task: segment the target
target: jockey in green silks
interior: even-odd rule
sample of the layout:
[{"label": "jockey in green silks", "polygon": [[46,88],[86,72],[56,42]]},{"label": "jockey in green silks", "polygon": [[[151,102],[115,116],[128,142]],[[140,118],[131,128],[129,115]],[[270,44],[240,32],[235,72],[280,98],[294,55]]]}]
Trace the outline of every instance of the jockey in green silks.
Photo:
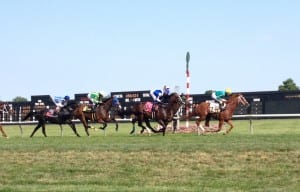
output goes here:
[{"label": "jockey in green silks", "polygon": [[103,97],[104,99],[105,93],[102,91],[98,92],[90,92],[87,96],[89,99],[93,104],[93,108],[102,103]]},{"label": "jockey in green silks", "polygon": [[225,107],[224,102],[226,101],[225,97],[231,95],[232,93],[231,89],[230,88],[226,88],[225,91],[220,91],[222,90],[217,91],[213,91],[211,96],[214,100],[220,104],[221,111],[222,109],[223,111]]}]

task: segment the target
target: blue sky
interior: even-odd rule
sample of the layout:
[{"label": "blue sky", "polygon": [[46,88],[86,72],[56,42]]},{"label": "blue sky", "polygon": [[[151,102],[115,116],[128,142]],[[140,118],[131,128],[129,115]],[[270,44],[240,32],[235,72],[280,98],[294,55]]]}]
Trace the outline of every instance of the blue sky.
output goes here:
[{"label": "blue sky", "polygon": [[263,91],[275,91],[284,80],[292,78],[299,87],[300,83],[299,67],[300,61],[300,11],[300,1],[296,0],[184,0],[114,0],[108,1],[98,0],[0,0],[0,54],[2,89],[0,96],[0,100],[8,101],[18,96],[25,97],[30,100],[30,96],[48,94],[52,96],[64,95],[69,94],[72,98],[75,93],[85,93],[92,91],[103,90],[107,92],[118,91],[148,90],[161,87],[166,84],[173,88],[178,85],[181,93],[186,91],[185,62],[186,51],[190,52],[191,93],[196,94],[211,90],[224,89],[229,86],[234,92]]}]

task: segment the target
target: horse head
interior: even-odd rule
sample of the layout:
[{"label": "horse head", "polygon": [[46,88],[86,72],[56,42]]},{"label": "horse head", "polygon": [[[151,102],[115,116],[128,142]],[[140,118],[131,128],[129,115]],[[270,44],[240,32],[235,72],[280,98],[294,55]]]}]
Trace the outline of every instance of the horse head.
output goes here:
[{"label": "horse head", "polygon": [[166,109],[168,114],[170,115],[167,115],[171,118],[173,118],[173,114],[177,112],[180,107],[185,104],[183,100],[182,99],[179,94],[175,93],[171,93],[173,94],[170,94],[168,104],[167,104],[165,109]]},{"label": "horse head", "polygon": [[177,104],[181,105],[185,104],[183,100],[180,96],[180,95],[175,92],[173,93],[169,96],[169,103],[172,104]]},{"label": "horse head", "polygon": [[243,105],[244,106],[249,107],[250,105],[243,95],[241,94],[239,94],[238,99],[238,103]]},{"label": "horse head", "polygon": [[245,98],[241,93],[237,93],[239,94],[232,94],[228,100],[227,103],[228,104],[232,103],[237,102],[237,104],[242,104],[240,105],[247,106],[248,108],[249,104]]},{"label": "horse head", "polygon": [[100,106],[98,107],[103,106],[104,110],[107,111],[111,109],[116,110],[114,111],[118,111],[121,110],[121,106],[119,100],[116,96],[111,96],[113,97],[110,97],[106,99],[103,101],[103,105],[98,105]]}]

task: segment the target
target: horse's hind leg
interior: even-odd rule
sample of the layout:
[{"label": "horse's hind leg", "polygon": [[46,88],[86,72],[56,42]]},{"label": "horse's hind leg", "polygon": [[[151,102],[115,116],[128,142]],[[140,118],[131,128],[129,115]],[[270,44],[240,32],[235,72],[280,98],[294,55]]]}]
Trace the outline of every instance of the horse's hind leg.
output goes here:
[{"label": "horse's hind leg", "polygon": [[84,127],[85,131],[88,137],[90,135],[88,129],[89,127],[90,129],[90,127],[87,122],[84,116],[80,118],[81,121]]},{"label": "horse's hind leg", "polygon": [[2,134],[3,137],[8,138],[8,137],[3,128],[1,124],[0,126],[0,130]]},{"label": "horse's hind leg", "polygon": [[46,136],[47,138],[46,131],[45,124],[42,124],[42,132],[45,138]]},{"label": "horse's hind leg", "polygon": [[[202,135],[205,131],[204,127],[201,125],[201,121],[200,118],[196,120],[197,131],[198,135]],[[201,132],[200,130],[201,128]]]},{"label": "horse's hind leg", "polygon": [[[40,122],[35,128],[30,136],[31,137],[33,137],[35,133],[42,125]],[[46,133],[45,132],[44,136],[47,137]]]}]

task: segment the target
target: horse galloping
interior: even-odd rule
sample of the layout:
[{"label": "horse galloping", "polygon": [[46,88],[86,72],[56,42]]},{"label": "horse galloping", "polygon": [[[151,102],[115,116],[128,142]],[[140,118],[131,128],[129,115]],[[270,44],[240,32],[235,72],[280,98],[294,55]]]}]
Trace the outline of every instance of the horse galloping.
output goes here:
[{"label": "horse galloping", "polygon": [[[226,102],[226,105],[225,110],[218,112],[213,112],[211,108],[210,107],[211,103],[206,101],[196,105],[195,106],[192,112],[187,118],[189,118],[195,116],[199,117],[196,121],[197,128],[198,132],[198,135],[200,135],[200,128],[202,131],[202,133],[209,132],[220,132],[224,123],[225,122],[230,125],[230,128],[226,130],[227,131],[223,134],[228,134],[233,128],[234,126],[231,120],[234,112],[236,108],[239,104],[241,104],[245,106],[249,106],[249,104],[242,94],[232,94]],[[201,121],[205,120],[205,126],[209,128],[209,122],[212,116],[214,118],[218,120],[219,120],[218,128],[214,130],[205,130],[203,126],[201,125]]]},{"label": "horse galloping", "polygon": [[58,124],[62,131],[62,124],[68,124],[72,129],[74,133],[77,137],[80,137],[76,129],[75,124],[72,120],[73,118],[73,111],[77,108],[78,104],[74,101],[70,99],[67,106],[63,107],[60,112],[56,115],[49,114],[50,110],[49,109],[45,109],[38,111],[31,111],[21,120],[24,121],[31,117],[35,117],[35,118],[38,122],[37,126],[34,129],[30,137],[33,137],[35,133],[38,129],[42,127],[42,132],[45,137],[47,137],[45,126],[45,125],[48,121],[48,123]]},{"label": "horse galloping", "polygon": [[[10,114],[14,111],[13,110],[9,105],[10,104],[4,103],[0,103],[0,112],[2,112],[4,114]],[[8,137],[2,126],[2,124],[0,124],[0,131],[3,137],[8,138]]]},{"label": "horse galloping", "polygon": [[[183,103],[182,98],[176,93],[171,93],[168,99],[168,103],[163,105],[159,104],[153,113],[151,108],[151,110],[146,110],[148,104],[152,102],[141,102],[134,104],[131,108],[131,113],[135,116],[132,120],[133,128],[131,132],[130,131],[131,134],[135,132],[135,123],[138,122],[138,126],[142,128],[141,133],[143,133],[145,129],[151,129],[152,132],[157,133],[162,132],[164,137],[168,123],[172,121],[174,116]],[[161,130],[156,130],[150,125],[150,121],[151,119],[155,120],[158,124],[162,126]],[[146,126],[143,125],[143,120],[146,124]],[[174,129],[173,132],[175,131]]]},{"label": "horse galloping", "polygon": [[105,131],[108,122],[114,122],[116,125],[116,131],[118,131],[118,123],[115,118],[118,112],[121,108],[120,102],[116,96],[112,96],[103,101],[103,103],[97,105],[95,109],[93,110],[85,110],[89,107],[88,106],[84,104],[79,105],[74,111],[73,114],[75,118],[79,119],[82,123],[85,129],[86,134],[89,136],[89,133],[88,128],[92,127],[88,125],[88,121],[92,122],[96,122],[104,125],[103,126],[99,128]]}]

